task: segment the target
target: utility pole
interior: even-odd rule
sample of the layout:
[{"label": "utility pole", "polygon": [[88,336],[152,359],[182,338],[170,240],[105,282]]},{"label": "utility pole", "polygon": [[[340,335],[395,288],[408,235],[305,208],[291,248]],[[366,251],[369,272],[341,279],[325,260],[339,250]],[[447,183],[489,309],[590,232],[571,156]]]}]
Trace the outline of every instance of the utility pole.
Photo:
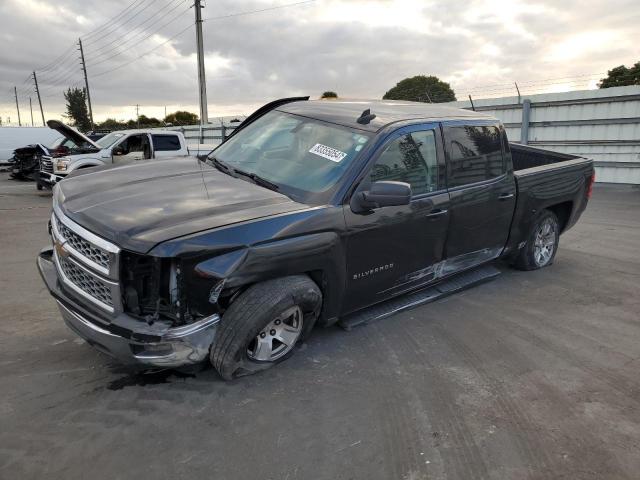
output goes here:
[{"label": "utility pole", "polygon": [[34,127],[33,113],[32,104],[32,100],[30,96],[29,98],[29,104],[30,108],[31,120],[32,127]]},{"label": "utility pole", "polygon": [[19,107],[17,92],[17,87],[14,86],[14,90],[16,106],[18,117],[19,126],[21,126],[20,114]]},{"label": "utility pole", "polygon": [[40,109],[42,118],[43,126],[46,126],[41,99],[41,98],[37,81],[36,71],[33,71],[33,77],[35,85],[35,88],[37,95]]},{"label": "utility pole", "polygon": [[521,96],[519,88],[517,84],[517,82],[514,82],[515,87],[517,91],[518,97],[518,104],[522,103],[521,102]]},{"label": "utility pole", "polygon": [[139,104],[136,104],[136,112],[137,124],[137,128],[140,128],[139,115]]},{"label": "utility pole", "polygon": [[89,86],[85,61],[81,39],[79,37],[78,41],[79,49],[81,56],[81,63],[83,71],[84,76],[87,100],[89,112],[89,116],[91,128],[92,132],[94,129],[94,124],[92,112],[92,107]]},{"label": "utility pole", "polygon": [[207,97],[206,92],[206,84],[204,58],[203,43],[202,25],[201,8],[202,10],[201,0],[194,0],[195,19],[197,46],[198,76],[199,86],[200,118],[200,142],[202,142],[203,133],[202,128],[208,121]]}]

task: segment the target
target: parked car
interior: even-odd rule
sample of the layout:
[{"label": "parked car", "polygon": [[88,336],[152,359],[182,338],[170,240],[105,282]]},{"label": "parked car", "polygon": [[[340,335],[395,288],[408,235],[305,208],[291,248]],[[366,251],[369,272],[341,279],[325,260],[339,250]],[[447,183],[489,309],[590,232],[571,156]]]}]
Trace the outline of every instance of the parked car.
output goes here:
[{"label": "parked car", "polygon": [[307,101],[299,98],[276,101],[255,112],[204,162],[186,158],[112,168],[94,175],[79,175],[56,185],[51,222],[52,247],[45,248],[37,258],[40,271],[68,326],[91,345],[127,363],[157,367],[179,367],[209,360],[225,380],[260,371],[288,358],[316,324],[326,326],[385,309],[388,314],[417,304],[416,294],[452,282],[501,257],[521,269],[532,270],[552,265],[561,235],[578,221],[590,197],[595,174],[592,160],[509,143],[500,121],[484,114],[437,105],[406,102]]},{"label": "parked car", "polygon": [[108,165],[138,160],[185,156],[189,154],[184,137],[181,132],[150,130],[127,130],[112,132],[95,141],[83,134],[59,121],[49,120],[47,125],[81,148],[70,151],[68,155],[58,156],[42,155],[38,184],[50,187],[78,169]]},{"label": "parked car", "polygon": [[34,180],[38,175],[41,156],[46,155],[54,157],[65,150],[74,146],[72,142],[64,137],[60,137],[53,142],[48,146],[41,144],[33,144],[14,150],[12,159],[8,162],[11,164],[11,170],[10,177],[21,180]]}]

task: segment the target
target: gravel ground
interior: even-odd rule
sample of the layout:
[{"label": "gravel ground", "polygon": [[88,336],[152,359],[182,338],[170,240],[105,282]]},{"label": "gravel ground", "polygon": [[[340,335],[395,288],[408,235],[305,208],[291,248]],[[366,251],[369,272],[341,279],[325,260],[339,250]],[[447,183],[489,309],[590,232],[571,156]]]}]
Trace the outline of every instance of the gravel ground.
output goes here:
[{"label": "gravel ground", "polygon": [[37,272],[34,257],[47,242],[46,223],[50,209],[50,195],[36,192],[34,184],[14,182],[0,173],[0,380],[0,479],[212,478],[217,479],[512,479],[541,478],[592,479],[638,479],[640,467],[640,188],[597,186],[592,200],[580,223],[563,237],[554,266],[535,272],[519,272],[502,265],[499,279],[445,299],[348,332],[335,327],[317,331],[291,360],[268,372],[224,384],[210,368],[192,377],[168,372],[144,375],[125,370],[75,337],[64,325]]}]

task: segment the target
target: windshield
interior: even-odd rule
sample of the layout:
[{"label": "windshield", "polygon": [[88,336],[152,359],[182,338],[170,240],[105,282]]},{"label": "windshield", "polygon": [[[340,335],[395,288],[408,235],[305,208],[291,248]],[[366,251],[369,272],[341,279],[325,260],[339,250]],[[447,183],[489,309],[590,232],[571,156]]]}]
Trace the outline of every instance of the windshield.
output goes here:
[{"label": "windshield", "polygon": [[213,151],[211,156],[224,162],[234,169],[254,174],[276,185],[288,187],[310,193],[320,193],[334,186],[360,151],[370,139],[370,135],[360,131],[282,112],[272,111],[250,124]]},{"label": "windshield", "polygon": [[94,142],[102,148],[102,149],[107,148],[111,146],[119,139],[123,137],[126,133],[112,132]]}]

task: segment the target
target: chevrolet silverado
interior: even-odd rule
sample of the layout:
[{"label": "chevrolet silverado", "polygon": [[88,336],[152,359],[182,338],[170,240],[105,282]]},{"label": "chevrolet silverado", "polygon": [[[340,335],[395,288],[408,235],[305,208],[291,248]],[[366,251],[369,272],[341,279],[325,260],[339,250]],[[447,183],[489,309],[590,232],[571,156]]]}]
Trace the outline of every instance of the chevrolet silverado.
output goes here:
[{"label": "chevrolet silverado", "polygon": [[292,356],[296,345],[318,325],[327,326],[384,309],[389,313],[421,303],[422,294],[486,266],[501,257],[520,269],[531,270],[552,265],[561,234],[575,224],[587,205],[595,177],[592,160],[510,143],[499,120],[480,113],[421,103],[382,101],[310,101],[301,97],[271,102],[253,113],[205,161],[187,157],[155,163],[133,164],[77,172],[55,186],[50,228],[53,245],[41,251],[37,266],[67,325],[91,345],[121,361],[151,367],[181,367],[210,361],[225,380],[263,370]]}]

